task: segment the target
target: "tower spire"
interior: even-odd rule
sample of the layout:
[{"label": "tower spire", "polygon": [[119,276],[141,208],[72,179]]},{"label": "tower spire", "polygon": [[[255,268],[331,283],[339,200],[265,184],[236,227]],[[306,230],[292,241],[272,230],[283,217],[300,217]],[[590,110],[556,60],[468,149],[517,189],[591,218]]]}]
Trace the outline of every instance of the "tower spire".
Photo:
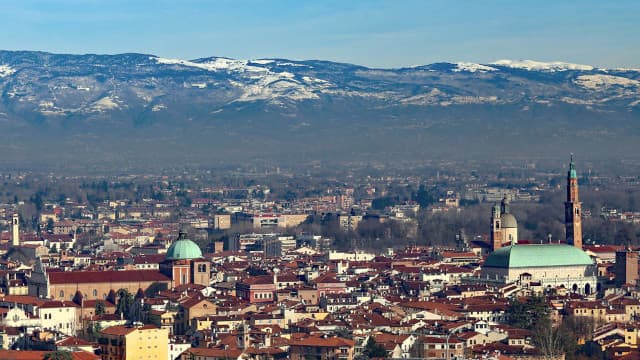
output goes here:
[{"label": "tower spire", "polygon": [[573,153],[570,156],[570,162],[567,180],[567,198],[565,204],[565,217],[566,239],[567,243],[576,247],[582,248],[581,214],[581,203],[579,200],[579,196],[577,176],[574,162]]}]

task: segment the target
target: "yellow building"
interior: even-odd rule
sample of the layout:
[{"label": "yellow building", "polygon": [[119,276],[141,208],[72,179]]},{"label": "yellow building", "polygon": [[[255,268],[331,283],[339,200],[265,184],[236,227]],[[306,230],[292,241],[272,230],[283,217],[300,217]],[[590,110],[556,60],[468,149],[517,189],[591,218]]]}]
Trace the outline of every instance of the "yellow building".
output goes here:
[{"label": "yellow building", "polygon": [[231,227],[231,215],[229,214],[215,214],[213,218],[213,228],[223,230],[230,229]]},{"label": "yellow building", "polygon": [[174,327],[174,333],[181,335],[185,333],[189,329],[193,319],[199,317],[215,315],[217,314],[217,305],[208,300],[205,299],[199,298],[192,298],[180,303],[179,311],[177,312]]},{"label": "yellow building", "polygon": [[168,358],[168,330],[157,327],[153,325],[145,325],[143,326],[112,326],[101,331],[99,341],[102,352],[102,360],[120,360],[147,359],[151,360]]}]

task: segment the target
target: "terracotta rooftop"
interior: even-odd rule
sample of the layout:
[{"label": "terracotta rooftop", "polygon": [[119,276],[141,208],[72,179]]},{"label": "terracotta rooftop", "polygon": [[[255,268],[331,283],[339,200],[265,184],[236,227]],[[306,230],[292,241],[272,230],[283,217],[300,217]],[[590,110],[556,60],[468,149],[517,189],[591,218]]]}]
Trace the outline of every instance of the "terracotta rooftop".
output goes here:
[{"label": "terracotta rooftop", "polygon": [[139,327],[116,325],[117,326],[112,326],[100,331],[102,334],[109,335],[121,336],[126,335],[134,331],[139,330],[160,329],[154,325],[146,325]]},{"label": "terracotta rooftop", "polygon": [[350,347],[354,346],[354,342],[355,341],[338,337],[333,337],[325,338],[317,336],[292,340],[289,342],[290,346],[320,347]]},{"label": "terracotta rooftop", "polygon": [[248,285],[259,285],[273,284],[273,276],[265,275],[261,275],[257,276],[253,276],[243,280],[242,283],[244,283]]},{"label": "terracotta rooftop", "polygon": [[206,357],[225,358],[229,359],[232,358],[238,358],[242,354],[242,350],[236,349],[231,349],[209,348],[191,348],[186,350],[181,354],[185,354],[189,355],[192,354],[197,357],[202,356]]},{"label": "terracotta rooftop", "polygon": [[[42,360],[46,354],[52,351],[36,351],[14,350],[0,350],[0,360]],[[99,360],[100,356],[86,352],[82,351],[83,352],[72,352],[71,354],[73,360]]]}]

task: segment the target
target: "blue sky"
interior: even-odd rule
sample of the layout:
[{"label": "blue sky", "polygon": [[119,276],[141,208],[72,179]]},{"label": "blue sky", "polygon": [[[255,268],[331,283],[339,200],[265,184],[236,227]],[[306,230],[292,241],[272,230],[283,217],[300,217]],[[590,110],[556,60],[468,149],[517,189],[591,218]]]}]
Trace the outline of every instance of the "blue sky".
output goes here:
[{"label": "blue sky", "polygon": [[347,62],[376,67],[399,67],[443,61],[468,61],[485,63],[500,59],[531,59],[545,61],[559,60],[605,67],[640,67],[640,1],[593,1],[589,0],[561,1],[423,1],[341,0],[337,1],[283,0],[260,1],[226,0],[126,0],[39,0],[4,0],[0,5],[2,12],[0,48],[10,50],[40,50],[61,53],[109,53],[136,52],[183,59],[214,56],[250,59],[276,57],[295,59],[322,59]]}]

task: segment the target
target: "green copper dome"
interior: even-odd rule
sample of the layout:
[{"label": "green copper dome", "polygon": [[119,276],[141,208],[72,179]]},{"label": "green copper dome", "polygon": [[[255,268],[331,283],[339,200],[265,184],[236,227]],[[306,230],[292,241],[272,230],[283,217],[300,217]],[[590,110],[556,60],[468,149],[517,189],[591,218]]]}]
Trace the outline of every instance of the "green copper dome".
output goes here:
[{"label": "green copper dome", "polygon": [[198,245],[191,240],[187,239],[186,238],[184,233],[180,233],[179,238],[171,245],[167,251],[166,256],[166,260],[175,260],[192,259],[201,258],[202,254],[201,250]]},{"label": "green copper dome", "polygon": [[554,266],[592,265],[593,261],[590,256],[580,249],[572,246],[561,244],[542,244],[538,245],[514,245],[501,248],[493,252],[486,260],[484,266],[489,267],[504,268],[548,267]]}]

